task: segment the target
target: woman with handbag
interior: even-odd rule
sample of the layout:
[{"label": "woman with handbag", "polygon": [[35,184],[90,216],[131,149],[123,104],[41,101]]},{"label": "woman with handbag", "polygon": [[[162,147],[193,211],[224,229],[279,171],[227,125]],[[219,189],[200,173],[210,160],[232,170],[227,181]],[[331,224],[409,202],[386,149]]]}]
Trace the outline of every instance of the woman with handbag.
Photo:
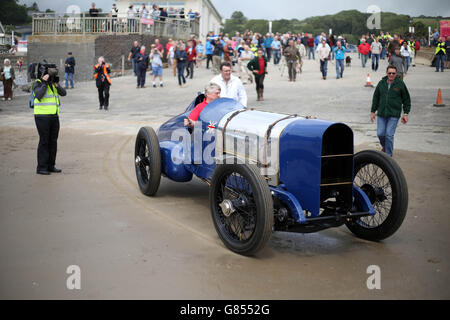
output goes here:
[{"label": "woman with handbag", "polygon": [[0,79],[3,83],[4,89],[4,96],[3,100],[12,100],[13,94],[12,86],[15,79],[15,74],[14,69],[11,65],[11,63],[9,59],[5,59],[4,62],[4,66],[0,68]]}]

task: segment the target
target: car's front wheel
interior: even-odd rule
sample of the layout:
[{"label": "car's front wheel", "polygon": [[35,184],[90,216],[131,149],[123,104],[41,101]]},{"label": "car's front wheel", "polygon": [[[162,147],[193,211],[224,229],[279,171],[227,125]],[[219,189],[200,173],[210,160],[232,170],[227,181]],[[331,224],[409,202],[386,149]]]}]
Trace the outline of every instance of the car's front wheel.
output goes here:
[{"label": "car's front wheel", "polygon": [[212,178],[212,185],[210,191],[210,202],[212,218],[217,232],[226,247],[239,254],[246,255],[253,255],[264,247],[271,235],[273,226],[273,206],[271,194],[267,183],[256,166],[250,165],[218,165]]},{"label": "car's front wheel", "polygon": [[139,187],[142,193],[149,196],[153,196],[159,188],[161,176],[161,156],[158,138],[154,130],[150,127],[142,127],[137,134],[135,145],[135,165],[136,175]]},{"label": "car's front wheel", "polygon": [[357,153],[354,157],[354,185],[364,191],[374,207],[376,214],[372,216],[363,217],[346,223],[348,228],[357,236],[364,239],[376,241],[384,239],[396,232],[401,225],[406,215],[408,204],[408,190],[406,180],[401,169],[395,161],[384,153],[372,150],[367,150]]}]

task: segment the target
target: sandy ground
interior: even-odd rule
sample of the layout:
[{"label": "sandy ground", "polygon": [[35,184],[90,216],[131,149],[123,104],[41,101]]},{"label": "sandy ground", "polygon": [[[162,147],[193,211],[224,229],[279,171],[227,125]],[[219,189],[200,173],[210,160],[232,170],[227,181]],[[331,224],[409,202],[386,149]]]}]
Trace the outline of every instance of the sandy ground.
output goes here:
[{"label": "sandy ground", "polygon": [[[138,191],[133,164],[133,150],[135,134],[141,125],[157,126],[171,116],[180,112],[211,76],[207,70],[197,69],[196,79],[180,90],[166,70],[166,88],[136,90],[132,76],[114,80],[109,114],[97,110],[95,89],[92,82],[78,84],[63,101],[57,163],[64,173],[45,176],[35,175],[37,135],[32,116],[26,106],[27,96],[1,104],[0,121],[0,299],[133,299],[436,299],[449,299],[450,225],[447,204],[450,182],[449,108],[432,109],[438,85],[443,84],[427,67],[419,66],[407,78],[414,101],[410,125],[398,127],[395,156],[405,174],[409,189],[409,209],[402,227],[390,238],[378,244],[356,238],[345,227],[309,234],[274,233],[267,247],[253,258],[236,255],[224,248],[213,227],[208,205],[208,186],[196,178],[188,183],[175,183],[163,178],[156,198],[145,197]],[[357,149],[378,148],[374,125],[367,121],[372,91],[362,87],[367,71],[358,66],[358,58],[343,80],[335,80],[333,67],[328,81],[321,81],[316,62],[308,61],[298,83],[289,84],[275,67],[266,82],[266,101],[256,105],[260,109],[309,114],[348,123],[354,130]],[[67,270],[71,264],[81,268],[81,290],[67,290]],[[381,290],[368,290],[366,283],[369,276],[366,271],[371,264],[381,268]],[[249,105],[255,105],[255,89],[248,85]],[[448,93],[450,81],[445,81],[443,91]],[[382,75],[371,75],[375,84]]]}]

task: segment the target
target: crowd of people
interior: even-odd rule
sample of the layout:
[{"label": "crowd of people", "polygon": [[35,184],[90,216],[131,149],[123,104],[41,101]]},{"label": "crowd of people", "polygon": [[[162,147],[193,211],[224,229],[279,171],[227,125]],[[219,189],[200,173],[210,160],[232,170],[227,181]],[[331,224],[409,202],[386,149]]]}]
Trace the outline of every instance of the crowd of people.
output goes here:
[{"label": "crowd of people", "polygon": [[[212,69],[213,76],[205,88],[204,100],[197,105],[185,120],[185,127],[193,127],[205,105],[220,97],[227,97],[235,100],[247,107],[247,95],[244,84],[254,81],[258,101],[264,100],[264,80],[273,57],[273,66],[280,64],[288,68],[289,81],[296,82],[298,72],[302,72],[303,60],[319,58],[322,79],[327,80],[327,62],[335,60],[337,80],[343,78],[344,70],[351,62],[347,53],[347,40],[342,36],[321,34],[314,37],[308,33],[292,34],[268,33],[264,35],[247,31],[241,35],[238,31],[234,35],[209,33],[204,44],[192,35],[188,41],[177,41],[170,39],[164,47],[157,38],[150,46],[150,50],[135,40],[127,56],[137,80],[137,89],[145,88],[147,71],[151,70],[153,88],[163,87],[163,62],[168,61],[170,73],[177,77],[179,87],[184,87],[187,81],[194,78],[195,69],[201,66],[202,60],[206,60],[206,69]],[[407,123],[411,105],[409,93],[403,78],[415,64],[415,54],[420,48],[420,43],[412,37],[405,38],[395,35],[380,33],[380,35],[362,35],[357,48],[362,67],[365,68],[368,60],[372,60],[372,70],[378,72],[380,60],[389,59],[386,74],[377,85],[373,96],[370,118],[373,122],[377,118],[377,134],[383,151],[393,156],[394,134],[398,122]],[[37,173],[46,175],[62,170],[55,168],[56,142],[59,129],[59,96],[65,96],[67,88],[74,88],[73,77],[76,65],[74,56],[69,52],[65,61],[65,89],[46,75],[36,80],[33,87],[34,110],[37,129],[40,136]],[[99,96],[99,109],[109,110],[109,91],[111,84],[111,67],[103,57],[99,57],[93,73]],[[436,71],[444,72],[444,63],[450,54],[450,36],[446,40],[438,36],[432,41],[435,48]],[[14,80],[14,69],[7,58],[0,72],[5,90],[5,100],[12,98],[11,84]],[[157,87],[156,81],[157,77],[159,82]]]},{"label": "crowd of people", "polygon": [[[348,44],[344,36],[320,34],[315,37],[308,33],[292,34],[270,34],[263,35],[249,31],[242,34],[237,32],[233,35],[208,33],[205,45],[192,37],[186,44],[182,41],[177,42],[170,40],[166,47],[166,56],[174,71],[174,76],[178,74],[178,83],[181,88],[186,84],[186,77],[192,79],[195,68],[200,66],[202,60],[206,59],[206,68],[211,69],[215,76],[205,88],[205,100],[196,106],[185,121],[185,126],[190,127],[194,126],[201,112],[206,105],[219,97],[227,97],[237,100],[243,105],[247,106],[247,96],[243,83],[255,82],[258,102],[264,100],[264,80],[273,57],[273,65],[281,64],[287,67],[289,80],[295,83],[297,74],[302,71],[303,59],[319,59],[322,79],[327,80],[327,65],[329,61],[335,61],[336,69],[336,79],[343,79],[345,66],[352,64],[347,49]],[[415,56],[422,43],[413,37],[404,38],[400,36],[382,32],[378,35],[370,34],[362,35],[356,47],[363,69],[370,59],[373,72],[379,71],[380,60],[388,60],[386,74],[378,84],[374,93],[370,115],[372,121],[377,120],[377,132],[382,150],[392,157],[393,153],[394,133],[398,122],[407,123],[411,105],[409,93],[403,79],[409,71],[411,66],[415,66]],[[438,39],[434,41],[437,71],[440,66],[441,56],[443,62],[450,51],[450,40]],[[390,88],[394,88],[396,95],[389,94]]]},{"label": "crowd of people", "polygon": [[[127,18],[137,18],[152,19],[156,21],[164,21],[167,19],[173,19],[200,20],[200,13],[192,10],[194,9],[185,10],[185,8],[167,7],[161,7],[155,3],[152,7],[147,8],[145,4],[135,7],[134,5],[130,5],[125,12],[120,12],[115,3],[113,3],[110,12],[106,12],[105,15],[110,16],[114,18],[118,18],[121,13],[125,13]],[[93,18],[99,17],[103,11],[97,8],[95,3],[92,3],[89,12],[89,16]]]}]

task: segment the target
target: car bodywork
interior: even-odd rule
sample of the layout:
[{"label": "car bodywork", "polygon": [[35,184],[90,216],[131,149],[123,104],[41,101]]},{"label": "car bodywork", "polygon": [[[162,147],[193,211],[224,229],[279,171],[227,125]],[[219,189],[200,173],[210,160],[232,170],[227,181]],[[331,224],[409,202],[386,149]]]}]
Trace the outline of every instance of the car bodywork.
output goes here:
[{"label": "car bodywork", "polygon": [[[266,175],[272,195],[279,200],[277,211],[288,212],[281,219],[290,223],[277,224],[280,230],[291,230],[298,229],[299,225],[307,225],[317,221],[329,227],[329,222],[342,223],[346,218],[358,216],[374,215],[375,211],[366,194],[353,184],[353,134],[351,129],[344,124],[298,116],[265,112],[247,109],[232,99],[223,98],[214,101],[207,105],[200,114],[201,132],[213,132],[212,140],[202,141],[203,148],[200,153],[213,144],[212,152],[215,162],[211,164],[205,163],[184,163],[180,161],[186,153],[191,153],[191,159],[195,160],[195,150],[185,150],[189,144],[173,140],[173,132],[178,129],[186,130],[182,122],[197,104],[196,100],[181,114],[162,124],[157,133],[161,148],[162,166],[162,173],[171,180],[182,182],[189,181],[194,175],[207,181],[211,179],[220,157],[224,155],[240,159],[242,163],[254,163],[264,172],[265,163],[251,154],[233,154],[233,150],[224,148],[224,142],[247,138],[258,140],[257,151],[261,150],[263,145],[270,143],[270,149],[277,151],[271,157],[276,163],[271,166],[272,175]],[[356,211],[352,199],[355,198],[361,211]],[[330,198],[340,199],[331,203]],[[267,135],[269,128],[271,134]]]},{"label": "car bodywork", "polygon": [[239,254],[252,255],[264,247],[273,231],[283,231],[304,233],[313,232],[345,224],[356,236],[373,241],[383,240],[395,233],[402,223],[407,212],[408,192],[406,181],[401,169],[392,158],[381,152],[373,150],[365,150],[354,154],[353,131],[343,123],[321,120],[309,116],[291,115],[248,109],[232,99],[222,98],[207,104],[201,112],[193,128],[184,127],[184,122],[196,105],[205,99],[201,93],[184,112],[162,124],[156,133],[150,126],[141,128],[136,138],[135,151],[136,176],[141,192],[154,197],[159,187],[161,175],[177,182],[188,182],[195,176],[210,185],[209,198],[212,218],[219,237],[229,249]]}]

